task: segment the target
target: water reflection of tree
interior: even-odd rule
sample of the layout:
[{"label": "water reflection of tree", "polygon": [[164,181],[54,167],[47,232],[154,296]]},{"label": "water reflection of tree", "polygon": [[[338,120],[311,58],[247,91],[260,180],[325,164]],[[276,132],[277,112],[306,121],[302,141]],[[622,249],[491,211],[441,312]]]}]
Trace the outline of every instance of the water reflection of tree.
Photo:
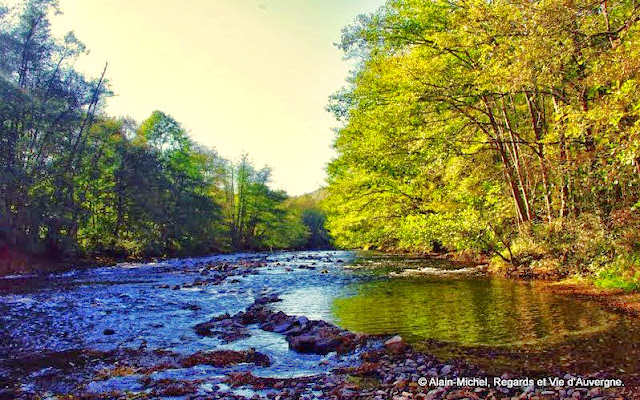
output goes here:
[{"label": "water reflection of tree", "polygon": [[529,285],[497,280],[452,280],[392,279],[358,284],[354,287],[355,296],[336,299],[333,305],[333,311],[338,321],[347,329],[375,334],[398,333],[416,340],[430,338],[472,344],[503,344],[520,342],[525,343],[556,336],[570,334],[605,326],[611,317],[605,312],[593,305],[581,303],[556,296],[551,293],[533,288]]}]

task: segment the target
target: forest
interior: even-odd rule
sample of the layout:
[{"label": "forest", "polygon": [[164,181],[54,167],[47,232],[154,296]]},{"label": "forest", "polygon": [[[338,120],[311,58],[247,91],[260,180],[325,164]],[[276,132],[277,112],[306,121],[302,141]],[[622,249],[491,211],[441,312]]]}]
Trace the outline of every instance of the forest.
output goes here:
[{"label": "forest", "polygon": [[199,255],[230,251],[340,247],[410,252],[455,252],[463,258],[485,257],[496,272],[525,277],[562,278],[585,275],[601,285],[635,289],[640,283],[640,106],[638,33],[640,6],[628,1],[563,0],[491,2],[389,1],[375,13],[361,16],[343,31],[340,48],[355,67],[346,87],[332,96],[327,107],[338,119],[334,147],[338,155],[328,166],[328,188],[296,199],[270,187],[270,169],[255,167],[248,154],[233,162],[194,141],[187,130],[169,114],[156,110],[143,122],[108,115],[104,108],[111,92],[108,63],[98,78],[89,78],[75,68],[75,61],[88,50],[72,31],[60,39],[51,34],[50,16],[60,11],[55,0],[32,0],[0,11],[0,117],[3,125],[0,146],[0,247],[57,260],[103,257],[113,259]]},{"label": "forest", "polygon": [[328,228],[339,246],[404,251],[453,251],[490,256],[490,268],[516,276],[558,278],[579,276],[593,278],[599,285],[635,288],[640,284],[640,99],[639,77],[640,57],[640,4],[634,1],[588,0],[496,1],[390,0],[376,13],[360,17],[343,31],[340,47],[356,66],[347,86],[333,96],[328,107],[340,122],[334,145],[339,155],[329,166]]},{"label": "forest", "polygon": [[[232,160],[197,142],[191,132],[167,110],[156,110],[142,120],[109,114],[117,86],[111,82],[109,62],[91,76],[78,66],[89,50],[72,31],[60,38],[52,27],[60,10],[57,0],[13,0],[10,8],[0,0],[0,399],[269,399],[273,400],[640,399],[640,53],[640,3],[635,0],[392,0],[344,28],[335,53],[346,58],[352,69],[344,87],[327,99],[326,110],[334,115],[334,158],[326,166],[326,187],[296,197],[276,188],[270,167],[258,167],[247,153]],[[75,1],[85,22],[96,10],[119,54],[129,58],[125,43],[139,40],[129,33],[116,40],[117,23],[104,8],[151,20],[172,38],[189,37],[197,54],[214,48],[196,44],[195,35],[209,43],[229,40],[232,23],[244,33],[236,51],[250,57],[191,58],[173,75],[163,72],[158,88],[189,73],[204,82],[219,73],[240,96],[230,120],[273,118],[277,128],[259,132],[278,146],[265,148],[274,162],[282,148],[305,156],[296,177],[312,175],[309,159],[325,150],[307,141],[317,128],[302,105],[319,85],[329,95],[324,75],[331,75],[324,37],[317,30],[329,22],[322,16],[371,11],[371,0],[197,1],[188,2]],[[151,53],[181,54],[182,39],[169,40],[141,23]],[[224,92],[195,88],[208,96],[176,96],[175,88],[161,93],[189,105],[201,101],[214,116],[212,95],[227,101]],[[280,77],[266,67],[262,52],[287,60]],[[205,115],[220,149],[233,133],[215,131],[213,118]],[[293,120],[304,121],[293,137],[278,131]],[[293,96],[283,89],[293,81],[305,94]],[[259,81],[245,80],[248,71],[266,72]],[[291,65],[292,55],[312,65],[307,69]],[[288,105],[282,115],[264,104]],[[248,144],[250,128],[237,134]],[[185,23],[197,28],[183,37]],[[233,69],[241,81],[222,74]],[[169,15],[170,27],[156,15]]]},{"label": "forest", "polygon": [[30,0],[17,7],[0,9],[0,118],[2,122],[0,140],[0,249],[44,257],[51,261],[73,260],[82,257],[104,257],[112,259],[199,255],[236,250],[255,250],[328,246],[328,240],[323,228],[324,215],[312,198],[291,198],[284,192],[270,188],[270,168],[256,168],[247,154],[237,161],[226,160],[214,150],[197,144],[181,124],[165,112],[156,111],[140,123],[129,118],[108,116],[104,110],[106,101],[111,95],[108,64],[97,79],[89,78],[75,69],[74,62],[88,52],[86,46],[71,32],[59,39],[51,33],[50,16],[60,11],[55,0]]}]

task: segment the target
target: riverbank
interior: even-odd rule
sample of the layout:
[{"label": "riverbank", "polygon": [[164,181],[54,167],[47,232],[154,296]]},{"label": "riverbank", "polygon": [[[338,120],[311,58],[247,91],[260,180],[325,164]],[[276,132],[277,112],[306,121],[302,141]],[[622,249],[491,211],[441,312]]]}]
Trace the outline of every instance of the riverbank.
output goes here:
[{"label": "riverbank", "polygon": [[601,287],[598,281],[594,275],[576,275],[569,277],[552,268],[525,266],[510,266],[506,267],[502,264],[498,266],[489,264],[487,271],[492,275],[508,279],[529,281],[538,288],[542,290],[547,290],[557,294],[585,301],[596,302],[608,310],[633,316],[640,316],[640,291],[636,289],[626,289],[618,287]]},{"label": "riverbank", "polygon": [[[72,270],[84,269],[114,265],[120,262],[155,262],[161,258],[153,257],[115,256],[93,254],[95,255],[74,257],[54,256],[49,256],[27,252],[17,248],[4,245],[0,241],[0,277],[12,275],[37,274],[45,274],[65,272]],[[165,257],[166,260],[171,257]]]},{"label": "riverbank", "polygon": [[640,291],[636,289],[632,290],[613,287],[598,287],[594,277],[575,277],[566,278],[565,275],[554,269],[528,265],[515,266],[504,263],[496,264],[494,259],[487,255],[466,251],[438,253],[429,252],[399,253],[395,254],[409,255],[442,260],[446,260],[469,267],[474,267],[489,275],[506,279],[530,282],[539,289],[551,291],[556,294],[586,301],[598,302],[605,309],[633,316],[640,316]]},{"label": "riverbank", "polygon": [[[120,256],[113,256],[102,254],[97,254],[59,260],[36,254],[32,254],[15,249],[0,248],[0,277],[15,275],[62,273],[77,270],[113,266],[119,263],[155,263],[180,258],[197,258],[233,254],[232,250],[208,253],[169,254],[159,257],[126,255]],[[320,251],[333,250],[330,248],[303,248],[299,249],[278,249],[272,251]],[[241,250],[250,253],[260,250]]]},{"label": "riverbank", "polygon": [[578,281],[564,280],[566,281],[551,282],[545,281],[536,283],[541,289],[551,291],[558,294],[586,301],[591,301],[599,303],[605,309],[624,314],[638,317],[640,314],[640,293],[636,291],[626,291],[622,289],[610,288],[598,288],[593,283],[586,281]]}]

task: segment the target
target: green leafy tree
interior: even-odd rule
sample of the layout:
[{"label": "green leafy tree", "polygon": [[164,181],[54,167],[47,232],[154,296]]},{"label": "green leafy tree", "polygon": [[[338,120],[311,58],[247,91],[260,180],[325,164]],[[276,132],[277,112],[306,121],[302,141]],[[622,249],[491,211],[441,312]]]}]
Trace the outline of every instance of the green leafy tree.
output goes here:
[{"label": "green leafy tree", "polygon": [[[358,63],[348,87],[333,96],[329,108],[342,123],[334,143],[339,157],[329,165],[328,226],[338,244],[347,247],[373,247],[426,250],[443,245],[451,249],[472,249],[492,252],[517,265],[528,257],[524,242],[544,244],[551,235],[541,233],[572,225],[586,230],[590,216],[604,225],[610,224],[612,212],[633,207],[639,199],[637,114],[638,34],[638,8],[631,2],[552,1],[533,3],[523,1],[465,2],[390,0],[374,14],[361,17],[343,32],[341,48]],[[595,253],[579,261],[588,264],[595,261]]]},{"label": "green leafy tree", "polygon": [[243,155],[238,163],[229,163],[227,173],[226,189],[227,193],[227,202],[226,206],[229,229],[232,247],[236,249],[266,249],[295,247],[299,245],[297,238],[301,235],[301,226],[296,224],[296,220],[286,209],[283,203],[287,199],[287,195],[282,191],[275,191],[268,187],[271,171],[267,167],[257,170],[250,161],[247,155]]}]

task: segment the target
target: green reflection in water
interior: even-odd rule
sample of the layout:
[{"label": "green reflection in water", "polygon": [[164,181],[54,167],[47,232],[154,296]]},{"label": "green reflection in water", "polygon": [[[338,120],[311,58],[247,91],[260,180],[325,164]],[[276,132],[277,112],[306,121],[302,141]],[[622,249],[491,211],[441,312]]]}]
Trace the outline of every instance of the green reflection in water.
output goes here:
[{"label": "green reflection in water", "polygon": [[436,339],[467,344],[505,345],[514,344],[531,344],[542,341],[562,340],[565,336],[588,333],[609,328],[618,318],[593,304],[574,301],[545,291],[536,290],[529,285],[510,281],[481,279],[395,278],[356,284],[351,289],[354,296],[335,299],[332,308],[333,316],[340,326],[353,331],[374,334],[400,334],[410,340]]}]

